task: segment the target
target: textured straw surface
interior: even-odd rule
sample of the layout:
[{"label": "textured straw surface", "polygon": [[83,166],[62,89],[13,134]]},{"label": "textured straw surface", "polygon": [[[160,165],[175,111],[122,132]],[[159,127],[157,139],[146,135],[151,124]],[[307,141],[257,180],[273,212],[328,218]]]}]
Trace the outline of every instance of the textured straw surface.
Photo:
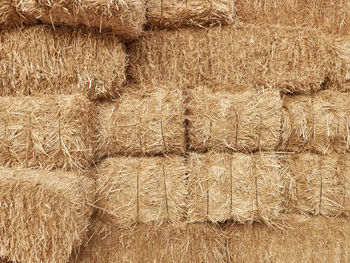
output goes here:
[{"label": "textured straw surface", "polygon": [[337,152],[344,153],[349,151],[350,145],[350,99],[349,94],[325,90],[310,96],[286,96],[284,100],[283,136],[283,142],[281,146],[281,150],[297,152],[308,151],[324,154],[332,152]]},{"label": "textured straw surface", "polygon": [[113,103],[103,103],[98,108],[99,123],[98,142],[98,147],[97,152],[99,156],[103,156],[115,154],[126,154],[131,155],[148,154],[175,153],[182,154],[185,150],[185,136],[184,97],[180,88],[172,84],[159,85],[146,88],[138,87],[129,90]]},{"label": "textured straw surface", "polygon": [[282,215],[283,209],[282,204],[284,200],[282,184],[284,175],[281,172],[279,161],[277,155],[273,154],[263,153],[251,155],[241,154],[218,154],[214,153],[200,154],[192,153],[189,157],[188,165],[189,169],[189,193],[190,191],[188,216],[190,222],[202,222],[207,220],[213,222],[223,222],[227,220],[231,220],[241,223],[251,223],[254,221],[260,221],[270,225],[276,223],[285,217]]},{"label": "textured straw surface", "polygon": [[295,262],[346,262],[350,260],[350,224],[347,220],[341,219],[308,218],[299,216],[290,221],[291,228],[283,230],[275,229],[256,223],[250,226],[234,225],[229,224],[223,227],[201,224],[187,225],[181,228],[176,228],[164,226],[156,230],[153,226],[142,225],[135,227],[133,231],[127,230],[123,231],[97,222],[91,230],[92,238],[85,248],[82,248],[80,257],[72,259],[71,263],[79,263],[102,262],[106,263],[125,262],[235,262],[256,262],[260,263],[273,262],[281,262],[286,263]]},{"label": "textured straw surface", "polygon": [[82,240],[86,235],[92,210],[89,205],[93,200],[94,196],[93,189],[93,183],[89,178],[79,177],[73,174],[56,171],[52,173],[25,169],[12,169],[0,168],[0,227],[1,231],[0,246],[0,256],[16,262],[31,262],[35,263],[46,262],[67,262],[72,251],[82,245]]},{"label": "textured straw surface", "polygon": [[335,39],[317,30],[300,28],[273,26],[257,26],[248,25],[236,27],[232,26],[215,27],[208,29],[185,29],[150,31],[146,33],[144,37],[129,46],[130,50],[130,65],[129,74],[134,82],[157,84],[160,80],[195,87],[203,84],[215,87],[231,85],[233,90],[239,85],[251,87],[256,85],[276,88],[284,91],[304,93],[320,89],[326,78],[332,83],[343,83],[346,73],[346,67],[344,59],[340,54],[340,48]]},{"label": "textured straw surface", "polygon": [[227,91],[218,91],[204,87],[197,87],[189,91],[188,109],[189,131],[189,142],[190,148],[196,151],[214,150],[219,151],[231,150],[235,151],[250,152],[260,150],[275,150],[279,143],[281,131],[282,107],[282,102],[280,96],[280,92],[276,90],[261,90],[251,89],[237,92],[233,92],[229,87]]},{"label": "textured straw surface", "polygon": [[69,94],[80,92],[92,99],[115,96],[118,92],[125,79],[126,55],[122,44],[115,36],[100,33],[96,31],[81,28],[73,29],[66,27],[53,27],[40,25],[23,28],[4,30],[0,36],[0,95],[5,96],[43,94]]},{"label": "textured straw surface", "polygon": [[347,0],[235,0],[235,4],[237,11],[237,15],[240,20],[246,23],[253,24],[274,24],[290,26],[312,27],[319,28],[328,33],[343,35],[350,33],[350,2]]},{"label": "textured straw surface", "polygon": [[147,11],[146,16],[148,24],[154,27],[163,28],[161,27],[176,28],[184,26],[203,26],[217,24],[223,25],[226,24],[233,24],[235,21],[235,14],[234,1],[230,0],[210,0],[212,1],[204,0],[146,0]]},{"label": "textured straw surface", "polygon": [[187,190],[185,176],[184,158],[175,156],[166,157],[131,158],[119,157],[106,159],[98,169],[97,188],[97,207],[103,211],[103,215],[104,220],[110,221],[119,227],[132,227],[136,222],[161,224],[165,222],[169,222],[174,225],[179,223],[184,220],[186,205],[186,200]]},{"label": "textured straw surface", "polygon": [[145,22],[145,15],[146,9],[144,0],[120,0],[110,1],[104,0],[100,1],[92,0],[62,0],[58,1],[40,0],[26,0],[22,1],[16,0],[2,0],[0,3],[0,24],[7,26],[14,24],[34,24],[40,21],[52,25],[59,25],[63,24],[72,26],[85,25],[91,27],[95,27],[101,30],[106,29],[111,30],[116,34],[123,38],[131,38],[139,36],[142,31],[142,26]]},{"label": "textured straw surface", "polygon": [[7,166],[16,166],[52,169],[56,168],[71,169],[88,169],[93,161],[94,155],[94,125],[95,125],[93,105],[84,97],[80,95],[58,96],[30,97],[17,98],[13,97],[4,97],[0,98],[0,164]]}]

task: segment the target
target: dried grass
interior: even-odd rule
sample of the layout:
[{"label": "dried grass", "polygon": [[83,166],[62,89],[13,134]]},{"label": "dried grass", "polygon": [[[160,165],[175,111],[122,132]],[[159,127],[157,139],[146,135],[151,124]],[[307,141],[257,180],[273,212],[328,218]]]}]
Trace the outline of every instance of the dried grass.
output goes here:
[{"label": "dried grass", "polygon": [[148,0],[146,2],[147,11],[146,16],[148,24],[154,27],[163,28],[177,28],[185,26],[197,26],[199,27],[217,24],[223,25],[228,24],[233,24],[235,21],[235,14],[234,1],[230,0],[214,0],[212,1],[204,0]]},{"label": "dried grass", "polygon": [[99,122],[98,143],[97,152],[99,156],[118,154],[138,155],[168,153],[175,153],[182,154],[185,150],[185,136],[184,97],[181,89],[174,85],[167,84],[148,87],[141,87],[131,88],[113,103],[104,103],[99,106],[98,110]]},{"label": "dried grass", "polygon": [[284,98],[283,131],[283,142],[280,148],[285,151],[299,152],[308,151],[324,154],[333,152],[344,153],[349,151],[350,147],[350,99],[348,95],[349,94],[326,90],[315,94],[311,96],[287,96]]},{"label": "dried grass", "polygon": [[190,222],[223,222],[228,220],[232,220],[239,223],[251,223],[255,221],[263,222],[269,225],[279,224],[279,221],[284,220],[282,203],[284,199],[283,192],[283,179],[278,158],[276,154],[262,153],[251,155],[236,153],[238,154],[223,154],[211,153],[203,154],[191,153],[189,156],[188,166],[189,172],[189,187],[190,191],[188,217]]},{"label": "dried grass", "polygon": [[208,150],[225,151],[229,150],[247,152],[251,152],[259,150],[275,150],[278,145],[280,139],[282,112],[281,114],[282,102],[279,91],[275,90],[263,90],[250,89],[237,92],[232,92],[229,87],[226,92],[221,86],[219,91],[204,87],[198,87],[189,91],[189,104],[188,108],[189,132],[189,145],[191,149],[202,152]]},{"label": "dried grass", "polygon": [[81,170],[89,168],[94,159],[94,127],[96,123],[94,119],[94,111],[93,106],[83,95],[30,97],[0,97],[0,164],[6,166],[18,166],[30,168],[44,168],[48,169],[61,168],[66,170],[75,169]]},{"label": "dried grass", "polygon": [[93,190],[94,182],[87,178],[73,174],[60,171],[50,172],[25,169],[12,169],[0,168],[0,227],[1,231],[0,246],[0,256],[16,262],[67,262],[72,251],[78,248],[86,236],[92,209],[89,204],[93,201],[94,195]]},{"label": "dried grass", "polygon": [[123,45],[116,37],[106,34],[101,34],[96,31],[79,28],[58,27],[54,29],[48,26],[41,25],[17,29],[2,30],[0,37],[0,96],[8,96],[53,94],[70,94],[80,92],[86,94],[90,99],[107,98],[116,96],[125,80],[126,54]]},{"label": "dried grass", "polygon": [[294,213],[320,215],[329,217],[342,216],[350,216],[350,206],[349,202],[350,194],[350,155],[329,155],[323,156],[315,154],[304,153],[302,154],[288,155],[283,158],[283,164],[286,168],[287,173],[285,186],[287,198],[286,208],[289,213]]},{"label": "dried grass", "polygon": [[295,26],[320,28],[325,32],[334,34],[345,35],[350,33],[350,2],[347,0],[267,0],[235,0],[235,4],[237,11],[237,15],[240,20],[246,23],[253,24],[272,24],[288,26]]},{"label": "dried grass", "polygon": [[0,24],[7,26],[14,24],[34,24],[39,22],[46,23],[50,25],[63,25],[76,26],[83,25],[96,28],[100,30],[111,30],[122,38],[134,38],[139,36],[143,29],[142,27],[145,22],[145,16],[146,8],[144,0],[127,0],[105,1],[91,1],[63,0],[59,1],[39,0],[2,0],[0,10]]},{"label": "dried grass", "polygon": [[339,44],[334,38],[314,29],[273,26],[262,26],[247,25],[243,26],[236,26],[215,27],[208,29],[190,29],[149,31],[139,40],[128,46],[130,51],[130,63],[129,74],[133,82],[147,84],[156,84],[163,81],[194,87],[208,85],[212,87],[227,86],[250,86],[255,85],[276,88],[283,91],[305,93],[321,89],[321,85],[327,79],[332,83],[343,83],[346,75],[346,67],[344,59],[340,54]]},{"label": "dried grass", "polygon": [[162,157],[127,158],[123,157],[109,158],[103,161],[102,165],[98,168],[97,189],[97,200],[96,205],[103,212],[102,217],[105,221],[111,221],[119,227],[126,228],[131,227],[136,223],[140,222],[145,223],[153,223],[160,225],[165,222],[169,222],[175,225],[183,221],[185,216],[187,188],[185,179],[186,173],[184,165],[184,159],[178,156]]},{"label": "dried grass", "polygon": [[72,258],[71,263],[79,263],[102,262],[106,263],[125,262],[259,262],[344,262],[350,261],[350,224],[347,220],[341,219],[308,218],[299,216],[290,221],[291,228],[283,230],[275,229],[256,223],[250,226],[228,224],[222,227],[204,224],[193,224],[178,228],[166,226],[156,229],[152,226],[144,225],[137,226],[132,230],[121,230],[111,226],[96,222],[91,230],[91,239],[78,258]]}]

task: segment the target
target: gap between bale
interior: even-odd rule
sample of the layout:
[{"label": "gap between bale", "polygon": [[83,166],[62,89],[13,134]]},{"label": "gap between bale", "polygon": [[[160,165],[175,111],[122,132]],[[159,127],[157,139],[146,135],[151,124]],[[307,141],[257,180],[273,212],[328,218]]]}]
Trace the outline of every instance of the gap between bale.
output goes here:
[{"label": "gap between bale", "polygon": [[337,40],[332,37],[314,29],[274,26],[264,26],[244,25],[236,26],[215,27],[208,29],[193,29],[163,30],[146,32],[142,38],[128,46],[130,51],[130,66],[128,73],[133,82],[152,85],[163,81],[175,83],[179,85],[194,87],[204,85],[215,87],[231,85],[233,90],[238,86],[260,86],[275,88],[286,92],[299,93],[308,93],[321,89],[321,85],[328,79],[330,83],[343,83],[346,75],[346,63],[340,53]]},{"label": "gap between bale", "polygon": [[197,27],[217,25],[233,24],[236,20],[235,14],[234,1],[230,0],[213,0],[209,1],[205,0],[147,0],[146,3],[147,10],[146,17],[148,25],[159,28],[176,28],[188,26],[197,26]]},{"label": "gap between bale", "polygon": [[118,154],[135,155],[171,153],[181,154],[185,152],[185,119],[184,115],[185,109],[184,102],[185,98],[181,88],[170,84],[145,87],[137,87],[131,88],[117,100],[111,103],[103,103],[98,106],[98,117],[99,117],[97,154],[100,156],[106,156]]},{"label": "gap between bale", "polygon": [[259,150],[272,151],[276,149],[280,140],[282,112],[282,102],[279,91],[275,90],[267,90],[246,89],[234,92],[229,87],[225,91],[222,86],[216,90],[205,87],[196,87],[189,90],[188,116],[189,144],[190,149],[201,152],[209,150],[224,151],[228,150],[246,152],[254,152]]},{"label": "gap between bale", "polygon": [[64,94],[83,93],[91,99],[106,98],[112,98],[118,95],[125,80],[126,56],[124,46],[115,36],[105,33],[100,33],[96,30],[88,30],[82,27],[77,28],[59,27],[53,28],[49,26],[42,25],[4,30],[0,36],[0,96],[40,95],[45,94]]},{"label": "gap between bale", "polygon": [[93,105],[82,95],[57,96],[30,97],[4,97],[0,98],[0,164],[6,166],[17,166],[35,168],[44,168],[50,170],[57,168],[80,170],[88,169],[94,161],[94,137],[95,133],[94,128],[96,124],[94,109]]},{"label": "gap between bale", "polygon": [[50,172],[25,169],[12,169],[0,168],[0,227],[1,231],[0,248],[0,256],[16,262],[67,262],[72,252],[80,247],[86,237],[92,210],[91,204],[94,200],[94,183],[91,179],[61,171]]}]

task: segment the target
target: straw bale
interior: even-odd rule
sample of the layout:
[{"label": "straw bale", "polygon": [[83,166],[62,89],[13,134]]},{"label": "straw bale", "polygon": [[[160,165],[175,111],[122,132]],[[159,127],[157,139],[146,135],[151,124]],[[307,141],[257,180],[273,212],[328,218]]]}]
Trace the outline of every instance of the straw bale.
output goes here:
[{"label": "straw bale", "polygon": [[272,24],[288,26],[309,27],[319,28],[328,33],[343,35],[350,34],[350,2],[347,0],[267,0],[235,0],[237,16],[242,22],[250,24]]},{"label": "straw bale", "polygon": [[91,179],[62,171],[49,172],[26,169],[14,169],[0,168],[0,227],[1,231],[0,246],[0,256],[16,262],[63,262],[67,262],[72,251],[76,249],[83,243],[83,239],[87,237],[87,231],[92,210],[90,203],[94,201],[94,183]]},{"label": "straw bale", "polygon": [[99,156],[103,156],[117,154],[140,155],[149,154],[174,153],[182,154],[185,150],[185,136],[184,97],[180,88],[171,84],[146,87],[137,87],[131,88],[113,103],[102,103],[98,108],[99,123],[98,142],[97,152]]},{"label": "straw bale", "polygon": [[123,45],[116,37],[106,34],[101,34],[96,31],[79,28],[58,27],[54,29],[49,26],[40,25],[22,28],[4,30],[0,35],[0,96],[38,95],[43,94],[62,94],[83,93],[92,99],[116,96],[125,80],[126,54]]},{"label": "straw bale", "polygon": [[345,219],[305,218],[299,216],[290,221],[291,227],[283,230],[270,228],[265,225],[256,223],[248,226],[242,225],[227,224],[222,227],[216,225],[200,224],[192,224],[179,228],[164,226],[157,229],[153,226],[141,225],[132,230],[123,231],[112,226],[95,223],[91,232],[92,237],[87,246],[83,247],[78,258],[74,258],[70,263],[79,263],[102,262],[108,263],[123,262],[227,262],[311,262],[348,262],[350,258],[350,223]]},{"label": "straw bale", "polygon": [[146,32],[142,38],[128,46],[130,51],[130,67],[128,71],[132,81],[137,83],[156,84],[161,80],[193,87],[204,85],[213,87],[230,86],[234,88],[238,86],[245,86],[250,87],[255,85],[276,88],[284,91],[304,93],[320,89],[326,78],[329,82],[336,83],[344,81],[346,68],[344,59],[340,54],[338,42],[333,38],[317,30],[302,28],[271,26],[242,25],[237,27],[233,26],[214,27],[209,29],[193,29],[163,30]]},{"label": "straw bale", "polygon": [[109,30],[123,38],[133,38],[137,37],[141,34],[145,20],[146,7],[144,0],[89,1],[65,0],[58,1],[40,0],[2,0],[0,10],[0,23],[9,26],[13,24],[35,24],[39,22],[51,25],[64,25],[75,26],[84,25],[90,27],[94,27],[100,30]]},{"label": "straw bale", "polygon": [[194,150],[202,152],[208,150],[224,151],[231,150],[236,151],[251,152],[259,150],[275,150],[279,143],[281,130],[282,108],[282,102],[279,91],[275,90],[261,90],[251,89],[235,92],[229,89],[226,92],[221,89],[218,91],[204,87],[198,87],[189,91],[189,97],[188,116],[189,124],[188,128],[189,138],[189,147]]},{"label": "straw bale", "polygon": [[203,0],[147,0],[146,3],[147,11],[146,15],[147,23],[152,26],[160,28],[164,27],[169,28],[176,28],[186,26],[204,26],[216,24],[224,25],[227,24],[233,24],[235,21],[235,14],[234,1],[230,0],[211,0],[213,1]]},{"label": "straw bale", "polygon": [[188,166],[189,172],[189,210],[188,214],[189,222],[202,222],[206,221],[215,222],[223,222],[228,220],[232,220],[239,223],[251,223],[255,221],[263,222],[269,225],[275,224],[279,224],[279,220],[284,220],[282,202],[284,200],[282,184],[283,179],[278,158],[276,154],[262,153],[251,155],[238,153],[234,154],[219,154],[211,152],[206,154],[191,153],[189,156]]},{"label": "straw bale", "polygon": [[89,168],[94,160],[94,127],[95,123],[93,106],[83,95],[74,95],[60,96],[50,95],[52,96],[32,97],[0,97],[0,165],[8,166],[18,166],[30,168],[42,168],[51,169],[58,168],[80,170]]},{"label": "straw bale", "polygon": [[104,220],[112,222],[119,227],[132,227],[136,222],[149,223],[153,223],[160,225],[165,222],[169,222],[175,225],[180,223],[184,220],[186,209],[186,203],[187,187],[185,178],[186,174],[183,157],[178,156],[160,157],[118,157],[105,159],[98,168],[97,189],[97,199],[96,206],[103,212],[102,216]]},{"label": "straw bale", "polygon": [[341,216],[350,216],[350,205],[348,201],[350,197],[350,155],[339,155],[333,154],[324,156],[315,154],[305,153],[301,154],[291,154],[282,159],[287,171],[285,186],[287,197],[287,211],[290,213],[296,213],[318,215],[330,217]]},{"label": "straw bale", "polygon": [[281,150],[296,152],[309,151],[324,154],[333,152],[344,153],[349,151],[350,145],[350,99],[348,94],[335,91],[325,90],[310,96],[286,96],[283,103],[284,107],[283,122],[283,138],[281,146]]}]

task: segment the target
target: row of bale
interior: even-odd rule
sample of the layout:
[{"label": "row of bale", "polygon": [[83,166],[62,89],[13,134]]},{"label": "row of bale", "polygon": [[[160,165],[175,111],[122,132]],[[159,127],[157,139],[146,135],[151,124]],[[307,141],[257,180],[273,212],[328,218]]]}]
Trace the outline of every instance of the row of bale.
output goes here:
[{"label": "row of bale", "polygon": [[[262,223],[279,228],[290,228],[289,222],[297,215],[307,217],[311,215],[329,218],[350,217],[350,160],[349,155],[286,154],[270,153],[245,154],[239,153],[231,154],[210,152],[205,154],[191,153],[186,159],[179,156],[135,157],[121,157],[107,158],[97,167],[95,172],[82,176],[60,170],[52,172],[21,168],[1,168],[0,173],[0,214],[1,235],[0,244],[0,255],[16,262],[67,262],[71,256],[75,258],[80,247],[100,233],[89,233],[90,218],[94,214],[95,222],[92,226],[103,226],[108,229],[116,229],[114,235],[121,233],[134,233],[134,229],[144,225],[152,226],[155,232],[164,227],[175,229],[194,226],[199,223],[218,225],[232,221],[228,225]],[[114,251],[109,247],[96,249],[108,249]],[[95,262],[102,262],[103,257]]]}]

